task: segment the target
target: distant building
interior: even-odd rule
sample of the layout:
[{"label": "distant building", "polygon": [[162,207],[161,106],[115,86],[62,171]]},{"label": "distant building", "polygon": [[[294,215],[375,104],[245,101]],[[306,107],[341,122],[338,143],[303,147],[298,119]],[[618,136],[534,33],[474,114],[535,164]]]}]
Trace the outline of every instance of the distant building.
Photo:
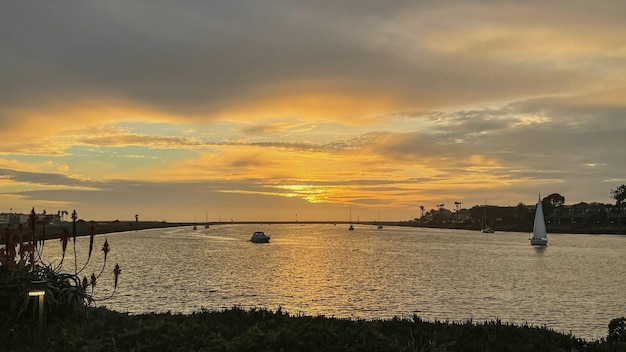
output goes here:
[{"label": "distant building", "polygon": [[[0,226],[4,227],[13,225],[24,224],[28,223],[30,214],[14,213],[0,213]],[[45,216],[42,214],[36,214],[36,222],[45,222],[49,224],[52,223],[56,223],[60,222],[60,217],[56,214],[46,214]]]},{"label": "distant building", "polygon": [[11,225],[15,225],[28,222],[28,214],[10,213],[0,213],[0,225],[3,226]]}]

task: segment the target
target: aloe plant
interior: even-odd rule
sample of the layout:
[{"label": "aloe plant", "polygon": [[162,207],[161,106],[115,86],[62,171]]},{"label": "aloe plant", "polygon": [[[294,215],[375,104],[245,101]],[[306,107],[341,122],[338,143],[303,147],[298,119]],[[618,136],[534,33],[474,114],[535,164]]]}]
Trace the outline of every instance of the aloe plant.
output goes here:
[{"label": "aloe plant", "polygon": [[[59,263],[55,265],[44,263],[42,259],[45,242],[45,220],[41,224],[41,230],[37,231],[37,216],[33,207],[30,213],[27,230],[20,223],[15,230],[7,228],[0,232],[0,316],[4,324],[21,321],[28,318],[26,313],[34,303],[28,296],[29,284],[34,281],[45,281],[47,285],[45,296],[45,309],[48,314],[52,314],[56,316],[84,314],[85,308],[99,301],[112,297],[116,292],[118,280],[121,270],[116,263],[114,271],[114,287],[110,296],[102,298],[95,298],[94,291],[97,280],[104,272],[107,265],[107,260],[110,247],[106,238],[102,248],[103,255],[102,266],[98,274],[92,273],[89,278],[85,275],[81,281],[80,275],[86,268],[92,257],[95,229],[92,225],[87,258],[79,270],[76,258],[76,226],[77,214],[75,210],[72,214],[72,235],[65,229],[60,237],[62,257]],[[70,237],[73,237],[74,270],[66,271],[63,266]]]}]

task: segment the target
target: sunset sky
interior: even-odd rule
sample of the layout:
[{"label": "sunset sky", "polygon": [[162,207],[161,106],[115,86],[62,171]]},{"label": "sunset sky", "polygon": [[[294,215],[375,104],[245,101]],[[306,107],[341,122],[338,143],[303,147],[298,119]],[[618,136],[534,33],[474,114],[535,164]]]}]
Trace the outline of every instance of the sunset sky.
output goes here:
[{"label": "sunset sky", "polygon": [[480,0],[420,1],[286,1],[110,1],[6,1],[0,11],[0,212],[75,210],[85,220],[135,219],[176,221],[211,220],[348,220],[350,210],[353,220],[407,220],[441,204],[452,210],[456,201],[466,208],[485,203],[504,206],[535,203],[538,194],[563,194],[566,204],[585,202],[614,203],[609,192],[626,182],[626,1],[498,1]]}]

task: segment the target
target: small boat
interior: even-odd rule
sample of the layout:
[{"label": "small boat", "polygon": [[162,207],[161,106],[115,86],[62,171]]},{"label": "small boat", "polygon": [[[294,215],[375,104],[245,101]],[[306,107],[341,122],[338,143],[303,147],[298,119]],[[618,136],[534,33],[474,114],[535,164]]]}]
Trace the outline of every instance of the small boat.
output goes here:
[{"label": "small boat", "polygon": [[251,242],[256,243],[268,243],[270,239],[270,236],[263,234],[265,233],[261,231],[257,231],[255,232],[254,232],[250,240]]},{"label": "small boat", "polygon": [[348,230],[350,231],[354,231],[354,227],[352,223],[351,216],[351,206],[350,209],[350,224]]},{"label": "small boat", "polygon": [[481,232],[484,233],[488,234],[495,233],[495,230],[487,225],[487,220],[486,213],[487,207],[486,200],[485,198],[484,213],[483,211],[482,227]]},{"label": "small boat", "polygon": [[534,221],[533,232],[533,236],[530,240],[530,244],[536,246],[547,246],[548,239],[547,238],[547,233],[543,211],[543,209],[540,194],[539,199],[537,203]]}]

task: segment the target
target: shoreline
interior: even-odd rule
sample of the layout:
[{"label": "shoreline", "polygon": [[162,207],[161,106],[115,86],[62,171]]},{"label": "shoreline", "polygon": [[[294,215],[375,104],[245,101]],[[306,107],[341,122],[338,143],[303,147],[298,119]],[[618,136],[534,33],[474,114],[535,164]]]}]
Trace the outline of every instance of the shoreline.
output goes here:
[{"label": "shoreline", "polygon": [[[151,221],[86,221],[80,220],[76,222],[76,236],[86,236],[91,234],[93,226],[95,235],[160,228],[180,227],[197,225],[203,227],[206,223]],[[459,226],[423,224],[407,221],[362,221],[351,224],[367,226],[375,226],[379,225],[388,226],[408,227],[431,228],[457,230],[479,231],[481,230],[469,227]],[[258,224],[262,225],[281,224],[293,224],[306,225],[310,224],[347,225],[351,222],[343,221],[269,221],[265,222],[255,221],[239,221],[237,222],[208,222],[209,226],[218,226],[234,224]],[[626,229],[562,228],[561,229],[549,228],[548,232],[552,234],[566,233],[571,234],[608,235],[626,235]],[[47,225],[45,228],[45,239],[55,239],[60,237],[65,228],[72,236],[73,230],[73,222],[63,222],[58,224]],[[496,232],[513,232],[530,233],[533,229],[515,228],[495,228]],[[42,233],[42,227],[38,226],[37,231],[39,235]]]},{"label": "shoreline", "polygon": [[[104,221],[76,221],[76,236],[87,236],[91,234],[93,228],[94,235],[100,235],[104,234],[160,228],[178,227],[185,226],[192,226],[194,223],[171,223],[160,221],[112,221],[108,222]],[[60,237],[64,230],[67,230],[71,236],[73,232],[73,222],[63,222],[58,224],[46,225],[45,230],[45,239],[56,239]],[[38,226],[39,235],[42,230],[41,226]]]}]

